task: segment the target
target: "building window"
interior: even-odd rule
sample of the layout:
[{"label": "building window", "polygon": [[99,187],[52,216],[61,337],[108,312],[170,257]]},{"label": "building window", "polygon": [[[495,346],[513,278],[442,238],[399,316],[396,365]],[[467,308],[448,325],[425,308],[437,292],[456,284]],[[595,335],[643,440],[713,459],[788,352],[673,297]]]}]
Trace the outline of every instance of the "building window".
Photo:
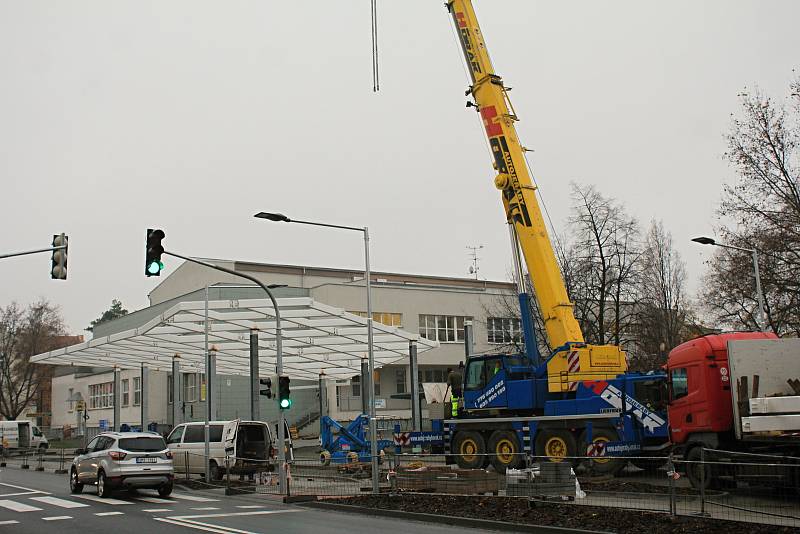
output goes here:
[{"label": "building window", "polygon": [[206,392],[207,388],[206,377],[204,373],[202,373],[197,376],[199,376],[200,392],[200,401],[205,401],[206,399]]},{"label": "building window", "polygon": [[[400,327],[402,326],[402,314],[398,313],[382,312],[373,312],[373,321],[389,326]],[[349,313],[362,317],[367,317],[367,313],[364,311],[350,311]]]},{"label": "building window", "polygon": [[396,381],[396,393],[406,393],[406,369],[398,369],[395,371]]},{"label": "building window", "polygon": [[487,319],[487,325],[488,343],[497,343],[495,344],[509,343],[521,340],[521,322],[519,318],[497,318],[491,317]]},{"label": "building window", "polygon": [[133,406],[137,406],[141,405],[141,377],[133,377],[133,389],[134,393]]},{"label": "building window", "polygon": [[187,373],[182,376],[183,380],[183,402],[193,402],[197,401],[198,387],[198,374],[194,373]]},{"label": "building window", "polygon": [[464,325],[465,321],[471,321],[473,317],[463,316],[425,315],[419,315],[419,333],[424,338],[442,343],[455,342],[464,342]]},{"label": "building window", "polygon": [[113,382],[106,382],[108,383],[95,384],[89,386],[89,400],[90,398],[89,407],[92,408],[106,408],[113,407]]},{"label": "building window", "polygon": [[167,388],[168,404],[172,404],[173,402],[173,383],[172,376],[170,373],[168,376],[167,384]]},{"label": "building window", "polygon": [[73,388],[69,388],[68,398],[67,400],[68,406],[68,410],[73,412],[74,408],[74,390]]},{"label": "building window", "polygon": [[446,380],[445,371],[441,369],[427,369],[425,370],[419,370],[418,378],[420,382],[433,383],[444,383]]},{"label": "building window", "polygon": [[129,379],[125,379],[121,381],[121,406],[126,408],[129,404]]},{"label": "building window", "polygon": [[352,390],[351,392],[353,397],[361,397],[361,390],[360,375],[357,375],[351,378],[351,386]]}]

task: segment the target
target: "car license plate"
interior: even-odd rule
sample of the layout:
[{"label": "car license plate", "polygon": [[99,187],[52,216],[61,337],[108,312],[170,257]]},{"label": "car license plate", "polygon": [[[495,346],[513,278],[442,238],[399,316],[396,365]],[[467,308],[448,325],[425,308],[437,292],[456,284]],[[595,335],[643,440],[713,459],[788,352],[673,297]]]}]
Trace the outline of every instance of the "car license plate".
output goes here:
[{"label": "car license plate", "polygon": [[156,463],[157,459],[154,457],[140,457],[136,458],[136,463]]}]

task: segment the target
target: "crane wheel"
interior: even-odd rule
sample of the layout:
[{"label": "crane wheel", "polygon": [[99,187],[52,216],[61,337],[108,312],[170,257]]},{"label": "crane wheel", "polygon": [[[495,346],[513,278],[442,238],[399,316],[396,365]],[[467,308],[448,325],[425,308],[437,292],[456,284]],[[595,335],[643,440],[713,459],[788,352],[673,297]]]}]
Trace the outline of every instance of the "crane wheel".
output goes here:
[{"label": "crane wheel", "polygon": [[331,461],[331,454],[328,450],[323,450],[320,454],[320,462],[322,466],[326,466],[330,465]]},{"label": "crane wheel", "polygon": [[537,433],[535,441],[535,453],[538,459],[542,461],[555,462],[565,462],[573,463],[574,459],[577,455],[577,447],[574,435],[569,431],[562,429],[542,429]]},{"label": "crane wheel", "polygon": [[490,437],[488,444],[488,450],[491,455],[491,463],[496,471],[501,474],[505,473],[507,469],[517,469],[524,464],[522,452],[516,432],[508,430],[499,430],[493,432]]},{"label": "crane wheel", "polygon": [[486,456],[486,445],[483,437],[480,433],[472,431],[458,431],[454,438],[454,452],[456,455],[456,462],[459,467],[465,469],[477,469],[483,467]]},{"label": "crane wheel", "polygon": [[593,432],[592,440],[591,444],[587,444],[587,436],[585,431],[581,433],[580,441],[583,453],[588,457],[586,462],[591,472],[597,475],[615,475],[623,469],[627,463],[627,458],[611,456],[605,454],[605,444],[609,442],[618,441],[619,439],[617,432],[609,428],[596,428]]}]

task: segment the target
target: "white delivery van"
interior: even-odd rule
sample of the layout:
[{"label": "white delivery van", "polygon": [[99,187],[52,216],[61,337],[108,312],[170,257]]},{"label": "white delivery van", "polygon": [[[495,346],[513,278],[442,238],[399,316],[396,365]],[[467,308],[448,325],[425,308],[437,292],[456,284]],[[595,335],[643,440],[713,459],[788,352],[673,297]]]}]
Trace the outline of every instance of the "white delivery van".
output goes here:
[{"label": "white delivery van", "polygon": [[34,424],[26,420],[24,421],[0,421],[0,443],[5,451],[37,449],[47,449],[49,445],[48,441],[39,428]]},{"label": "white delivery van", "polygon": [[[250,473],[268,469],[274,456],[273,437],[269,426],[266,422],[233,420],[235,421],[214,421],[209,423],[209,454],[212,480],[220,480],[225,472],[226,455],[230,457],[229,464],[232,473]],[[167,437],[167,445],[172,453],[175,475],[180,476],[187,472],[191,474],[205,474],[204,459],[205,452],[204,429],[204,422],[179,423]]]}]

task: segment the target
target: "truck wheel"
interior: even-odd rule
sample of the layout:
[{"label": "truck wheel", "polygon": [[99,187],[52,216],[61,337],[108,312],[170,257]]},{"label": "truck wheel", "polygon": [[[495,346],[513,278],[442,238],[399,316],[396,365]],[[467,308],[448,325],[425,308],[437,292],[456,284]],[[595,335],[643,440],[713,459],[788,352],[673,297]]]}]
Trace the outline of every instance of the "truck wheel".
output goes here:
[{"label": "truck wheel", "polygon": [[524,463],[521,448],[515,432],[511,431],[503,430],[501,431],[494,431],[491,435],[488,444],[488,450],[491,455],[490,461],[496,472],[503,474],[508,469],[517,469]]},{"label": "truck wheel", "polygon": [[[700,489],[704,484],[704,489],[708,489],[712,487],[712,472],[710,464],[701,464],[701,446],[697,446],[689,450],[686,456],[686,473],[693,488]],[[701,472],[705,469],[705,473]]]},{"label": "truck wheel", "polygon": [[484,439],[480,433],[472,431],[463,431],[455,433],[454,442],[454,446],[456,457],[456,462],[460,468],[467,469],[477,469],[483,466],[486,456],[486,447]]},{"label": "truck wheel", "polygon": [[320,454],[320,464],[323,466],[329,466],[331,462],[331,454],[330,452],[326,450],[322,450]]},{"label": "truck wheel", "polygon": [[587,464],[591,472],[597,475],[615,475],[623,469],[627,465],[627,460],[622,457],[616,457],[605,454],[605,444],[619,439],[618,435],[614,430],[605,428],[598,428],[593,431],[592,443],[587,446],[587,436],[585,431],[581,434],[580,441],[586,456],[592,458],[587,460]]},{"label": "truck wheel", "polygon": [[572,462],[572,460],[567,458],[577,456],[575,439],[570,431],[559,429],[544,429],[537,433],[535,441],[535,453],[538,458],[543,461],[556,462],[567,461]]}]

